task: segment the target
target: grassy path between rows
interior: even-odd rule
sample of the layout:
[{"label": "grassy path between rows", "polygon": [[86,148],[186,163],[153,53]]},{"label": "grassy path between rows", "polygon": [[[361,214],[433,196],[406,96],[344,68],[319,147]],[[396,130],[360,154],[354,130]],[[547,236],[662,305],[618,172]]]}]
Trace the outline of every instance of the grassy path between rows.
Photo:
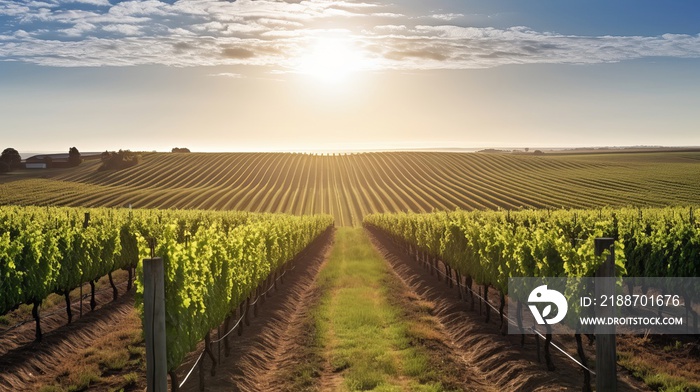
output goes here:
[{"label": "grassy path between rows", "polygon": [[325,364],[324,368],[331,373],[321,377],[321,390],[430,391],[446,391],[437,370],[431,365],[431,354],[417,342],[423,340],[421,321],[411,320],[396,297],[397,279],[389,270],[389,266],[374,248],[364,230],[357,228],[339,228],[336,234],[335,245],[327,264],[319,274],[319,287],[323,293],[319,302],[311,312],[315,330],[315,347]]}]

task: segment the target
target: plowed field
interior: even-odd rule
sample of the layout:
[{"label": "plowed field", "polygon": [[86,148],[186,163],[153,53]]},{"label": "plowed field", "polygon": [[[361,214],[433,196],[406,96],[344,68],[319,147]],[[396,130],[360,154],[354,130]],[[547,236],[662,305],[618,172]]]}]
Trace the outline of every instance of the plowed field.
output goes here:
[{"label": "plowed field", "polygon": [[617,154],[527,155],[427,152],[383,152],[373,153],[322,155],[286,153],[144,153],[140,165],[119,171],[98,172],[99,161],[88,161],[73,169],[26,170],[0,177],[0,204],[88,206],[132,206],[136,208],[186,208],[283,212],[298,214],[331,213],[339,226],[359,225],[364,215],[371,212],[430,211],[437,209],[496,209],[622,206],[635,205],[657,206],[700,203],[700,152],[621,153]]}]

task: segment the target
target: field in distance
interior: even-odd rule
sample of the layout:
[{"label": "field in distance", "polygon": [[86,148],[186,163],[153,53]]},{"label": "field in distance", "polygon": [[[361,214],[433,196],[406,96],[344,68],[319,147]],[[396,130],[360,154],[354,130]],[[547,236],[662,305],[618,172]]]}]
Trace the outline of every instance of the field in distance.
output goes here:
[{"label": "field in distance", "polygon": [[295,214],[326,213],[333,215],[339,226],[360,225],[365,214],[377,212],[452,210],[497,209],[623,206],[655,206],[700,204],[700,152],[659,152],[555,155],[526,155],[434,152],[392,152],[322,155],[295,153],[144,153],[140,165],[119,171],[98,172],[99,161],[88,161],[72,169],[26,170],[0,176],[0,204],[86,206],[132,206],[136,208],[187,208],[291,213]]}]

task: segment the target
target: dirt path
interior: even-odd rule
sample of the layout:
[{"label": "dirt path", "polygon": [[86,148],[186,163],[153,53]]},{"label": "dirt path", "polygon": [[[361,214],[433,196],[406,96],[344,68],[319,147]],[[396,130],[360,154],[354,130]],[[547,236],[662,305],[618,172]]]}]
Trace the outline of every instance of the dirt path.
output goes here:
[{"label": "dirt path", "polygon": [[[22,348],[35,340],[35,322],[31,314],[31,305],[24,309],[20,309],[5,315],[8,325],[0,325],[0,358],[10,351]],[[64,297],[52,294],[49,299],[45,300],[40,308],[41,328],[43,334],[49,334],[66,325],[68,320]],[[90,286],[84,283],[83,288],[84,299],[80,302],[80,290],[76,289],[71,292],[71,309],[74,322],[79,320],[81,312],[81,303],[83,318],[91,313],[90,304]],[[103,277],[96,285],[95,300],[97,305],[95,311],[99,311],[107,305],[112,302],[112,289],[107,282],[108,277]],[[117,271],[114,275],[114,280],[120,297],[125,294],[127,284],[125,271]]]},{"label": "dirt path", "polygon": [[[497,314],[492,314],[490,323],[484,323],[484,316],[470,309],[466,302],[459,299],[456,288],[449,288],[444,281],[440,281],[379,233],[374,232],[370,234],[375,245],[391,265],[396,275],[423,300],[434,304],[434,312],[446,334],[451,340],[450,345],[460,353],[465,370],[487,381],[491,385],[505,391],[550,391],[581,390],[583,376],[580,368],[557,351],[553,349],[553,360],[557,369],[553,372],[547,371],[544,364],[538,362],[533,336],[529,336],[524,347],[520,347],[520,335],[500,335],[500,327]],[[618,390],[623,391],[649,390],[641,384],[620,372]],[[569,352],[575,353],[575,347],[566,347]]]},{"label": "dirt path", "polygon": [[[43,340],[37,343],[32,341],[34,336],[34,323],[32,322],[15,329],[2,336],[2,349],[0,353],[0,390],[17,391],[34,391],[40,386],[57,378],[64,364],[76,361],[84,349],[89,347],[107,333],[113,330],[134,313],[133,299],[133,290],[120,296],[115,302],[111,302],[111,291],[97,299],[104,305],[91,313],[88,306],[81,319],[74,320],[72,324],[66,324],[65,314],[47,319],[42,325],[44,332]],[[73,318],[78,318],[75,312]],[[89,304],[89,300],[84,302]]]},{"label": "dirt path", "polygon": [[312,317],[309,324],[316,329],[302,337],[312,345],[298,348],[308,354],[300,358],[312,364],[311,367],[297,360],[292,368],[303,368],[296,371],[297,377],[286,377],[292,384],[279,384],[282,390],[299,391],[390,390],[415,391],[496,391],[488,382],[463,369],[459,355],[447,342],[447,338],[416,295],[391,272],[391,268],[373,246],[362,228],[343,228],[338,230],[334,246],[329,259],[317,278],[320,294],[317,303],[310,303]]}]

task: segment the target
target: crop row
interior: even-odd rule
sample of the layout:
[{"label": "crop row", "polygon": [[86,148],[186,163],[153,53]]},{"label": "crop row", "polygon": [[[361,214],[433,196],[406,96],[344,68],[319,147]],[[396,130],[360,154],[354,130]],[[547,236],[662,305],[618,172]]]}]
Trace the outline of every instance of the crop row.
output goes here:
[{"label": "crop row", "polygon": [[583,208],[636,205],[653,206],[698,204],[699,179],[689,174],[697,171],[698,153],[669,153],[663,156],[649,155],[642,159],[633,154],[626,160],[617,156],[524,156],[514,155],[418,152],[388,152],[327,156],[281,153],[145,154],[141,165],[114,172],[96,172],[97,162],[87,162],[76,168],[57,173],[51,179],[28,179],[0,185],[0,203],[13,204],[84,206],[132,206],[140,208],[185,208],[279,212],[298,214],[324,213],[333,215],[338,225],[359,225],[366,214],[378,212],[430,212],[434,210],[480,210],[532,208]]},{"label": "crop row", "polygon": [[428,214],[403,213],[395,214],[371,214],[365,217],[365,225],[379,229],[403,244],[413,253],[419,254],[431,260],[440,260],[460,274],[475,280],[479,284],[496,287],[501,293],[507,294],[509,277],[592,277],[604,259],[594,254],[594,239],[600,237],[611,237],[615,239],[616,264],[618,276],[675,277],[700,277],[700,226],[694,217],[692,208],[665,208],[576,210],[472,211],[439,212]]},{"label": "crop row", "polygon": [[[234,302],[286,261],[291,259],[323,230],[333,223],[331,216],[307,216],[297,217],[275,214],[258,214],[243,212],[225,212],[166,210],[94,209],[58,207],[25,207],[1,206],[0,214],[0,316],[24,304],[33,304],[37,327],[37,338],[42,339],[37,309],[48,295],[54,293],[65,295],[70,319],[69,291],[85,283],[90,283],[118,269],[130,270],[137,266],[139,260],[154,252],[168,260],[168,271],[173,272],[170,293],[174,293],[180,304],[186,294],[193,306],[199,306],[200,291],[211,289],[201,287],[202,280],[207,276],[203,268],[218,266],[219,270],[213,272],[217,277],[226,276],[221,267],[236,273],[227,277],[227,284],[236,287],[229,300]],[[185,294],[177,292],[184,287],[192,292]],[[219,317],[216,311],[212,317]]]}]

